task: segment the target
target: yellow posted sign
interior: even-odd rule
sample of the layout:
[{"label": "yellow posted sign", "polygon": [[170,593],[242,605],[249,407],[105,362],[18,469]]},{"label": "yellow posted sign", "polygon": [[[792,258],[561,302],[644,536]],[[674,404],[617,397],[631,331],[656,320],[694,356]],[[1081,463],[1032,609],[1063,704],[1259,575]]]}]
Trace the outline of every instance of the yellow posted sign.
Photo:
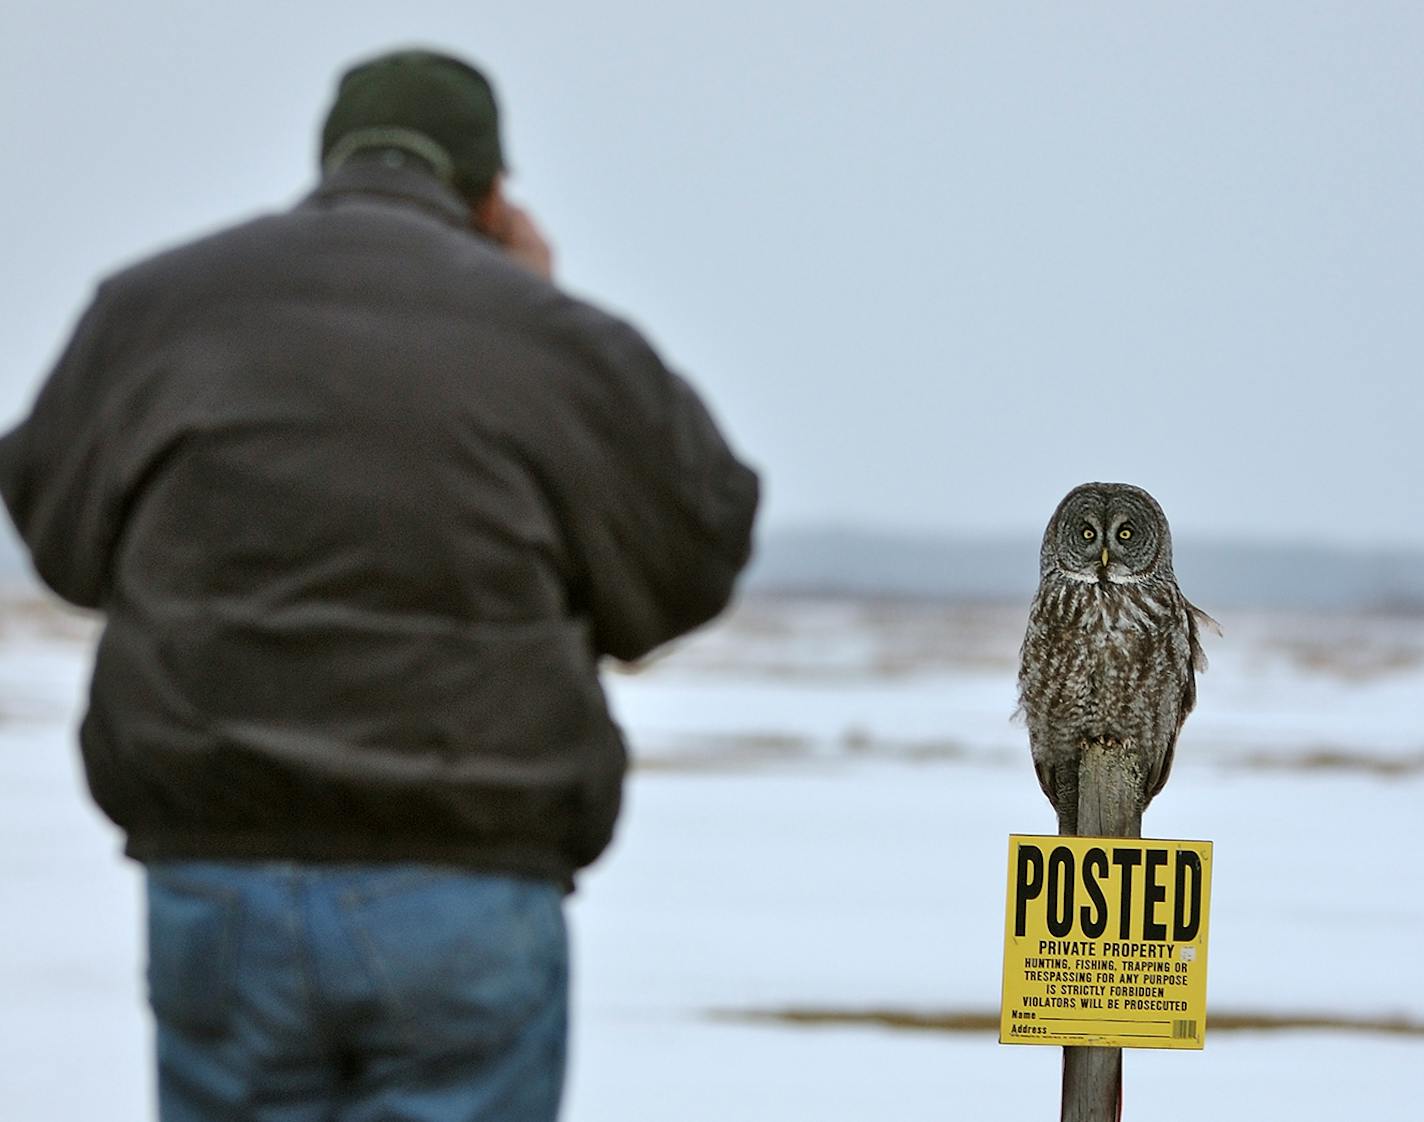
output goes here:
[{"label": "yellow posted sign", "polygon": [[1206,842],[1145,839],[1010,835],[1000,1041],[1007,1043],[1201,1049],[1204,1037],[1208,923],[1212,845]]}]

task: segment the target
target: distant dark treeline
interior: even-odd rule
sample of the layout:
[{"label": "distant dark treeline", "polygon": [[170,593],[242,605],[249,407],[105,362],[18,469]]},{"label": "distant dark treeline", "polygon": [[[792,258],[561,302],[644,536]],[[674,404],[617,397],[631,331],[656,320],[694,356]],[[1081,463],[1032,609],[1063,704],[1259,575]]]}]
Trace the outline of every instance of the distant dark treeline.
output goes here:
[{"label": "distant dark treeline", "polygon": [[[1028,602],[1038,582],[1038,539],[947,539],[832,529],[772,531],[762,537],[746,586],[749,591],[764,593],[838,594],[975,601]],[[1209,612],[1215,607],[1359,611],[1424,615],[1424,552],[1401,550],[1366,552],[1284,544],[1176,541],[1174,566],[1184,593]]]}]

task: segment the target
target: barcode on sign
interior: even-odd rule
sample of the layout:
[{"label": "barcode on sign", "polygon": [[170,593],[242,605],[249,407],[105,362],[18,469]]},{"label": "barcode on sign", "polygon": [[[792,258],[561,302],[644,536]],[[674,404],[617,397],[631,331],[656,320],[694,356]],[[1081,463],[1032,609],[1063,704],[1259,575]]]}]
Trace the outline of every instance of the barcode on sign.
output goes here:
[{"label": "barcode on sign", "polygon": [[1176,1039],[1195,1039],[1197,1035],[1197,1020],[1174,1020],[1171,1024],[1171,1038]]}]

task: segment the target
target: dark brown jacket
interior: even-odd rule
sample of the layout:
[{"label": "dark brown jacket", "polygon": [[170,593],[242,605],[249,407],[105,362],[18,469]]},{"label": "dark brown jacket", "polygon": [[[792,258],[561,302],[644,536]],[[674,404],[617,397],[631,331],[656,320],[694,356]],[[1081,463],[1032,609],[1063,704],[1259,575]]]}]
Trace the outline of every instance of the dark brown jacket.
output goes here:
[{"label": "dark brown jacket", "polygon": [[26,421],[0,441],[0,490],[45,582],[68,601],[106,613],[81,740],[91,790],[139,859],[432,860],[567,879],[607,845],[617,812],[626,753],[595,673],[600,654],[633,660],[720,612],[748,555],[757,477],[734,458],[698,399],[632,328],[525,272],[466,226],[460,200],[420,172],[364,162],[342,169],[293,211],[260,219],[153,258],[104,282]]}]

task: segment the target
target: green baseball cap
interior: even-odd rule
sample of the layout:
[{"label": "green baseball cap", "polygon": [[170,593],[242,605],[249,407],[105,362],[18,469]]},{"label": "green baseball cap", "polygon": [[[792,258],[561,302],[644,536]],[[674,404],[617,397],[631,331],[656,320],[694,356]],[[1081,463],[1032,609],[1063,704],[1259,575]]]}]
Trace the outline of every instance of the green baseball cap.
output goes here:
[{"label": "green baseball cap", "polygon": [[403,50],[387,53],[353,67],[344,73],[322,130],[320,155],[323,168],[329,172],[361,150],[397,148],[412,153],[430,165],[440,177],[473,202],[484,196],[505,164],[499,133],[498,110],[492,86],[478,69],[455,57],[424,50]]}]

